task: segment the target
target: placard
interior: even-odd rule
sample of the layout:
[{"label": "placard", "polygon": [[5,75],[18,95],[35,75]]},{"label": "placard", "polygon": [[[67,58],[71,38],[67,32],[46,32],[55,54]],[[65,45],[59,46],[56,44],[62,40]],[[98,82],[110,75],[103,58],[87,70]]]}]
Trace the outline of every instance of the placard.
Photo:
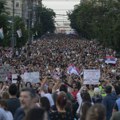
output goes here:
[{"label": "placard", "polygon": [[0,66],[0,81],[5,81],[8,76],[9,72],[10,74],[13,69],[10,65],[7,64],[5,65]]},{"label": "placard", "polygon": [[96,69],[98,70],[93,69],[95,70],[91,69],[85,69],[83,73],[83,76],[84,82],[82,83],[87,84],[99,84],[100,74],[100,70]]},{"label": "placard", "polygon": [[36,83],[40,82],[40,76],[39,72],[25,72],[23,76],[24,81],[27,82]]}]

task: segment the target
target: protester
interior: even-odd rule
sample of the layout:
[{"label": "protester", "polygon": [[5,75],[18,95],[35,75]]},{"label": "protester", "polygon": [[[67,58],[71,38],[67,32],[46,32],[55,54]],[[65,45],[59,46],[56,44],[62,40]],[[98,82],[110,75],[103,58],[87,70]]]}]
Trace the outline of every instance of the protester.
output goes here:
[{"label": "protester", "polygon": [[44,110],[40,108],[32,108],[27,114],[25,118],[25,120],[48,120],[48,117],[45,111],[46,110]]},{"label": "protester", "polygon": [[36,94],[34,90],[29,88],[25,88],[21,90],[20,95],[20,100],[21,104],[20,108],[18,108],[15,114],[14,119],[15,120],[23,120],[28,111],[32,108],[37,107],[36,103],[35,103],[34,99],[36,96]]},{"label": "protester", "polygon": [[110,120],[119,120],[120,118],[120,112],[115,112],[112,116]]},{"label": "protester", "polygon": [[60,92],[62,93],[59,93],[57,97],[56,104],[57,111],[51,112],[50,115],[50,120],[57,120],[55,119],[60,120],[67,120],[65,119],[69,120],[73,120],[73,117],[71,113],[70,114],[68,110],[67,112],[66,109],[65,110],[67,103],[67,98],[65,93],[64,92]]},{"label": "protester", "polygon": [[18,98],[17,97],[18,90],[16,85],[15,84],[11,84],[9,88],[9,95],[10,97],[7,101],[8,108],[11,112],[13,116],[14,116],[14,115],[16,111],[20,106],[20,102]]},{"label": "protester", "polygon": [[106,109],[106,120],[110,120],[110,119],[112,115],[113,108],[117,97],[116,94],[117,93],[112,92],[112,88],[110,85],[106,86],[105,90],[107,95],[105,98],[104,97],[102,102]]},{"label": "protester", "polygon": [[[2,60],[2,65],[0,68],[2,72],[0,73],[3,75],[2,80],[4,82],[0,82],[0,96],[5,98],[4,93],[7,93],[9,90],[10,97],[8,101],[8,106],[13,115],[15,114],[15,120],[21,120],[25,117],[29,110],[35,107],[42,107],[40,104],[40,97],[45,97],[49,100],[50,106],[50,117],[52,113],[53,119],[55,119],[55,114],[51,111],[55,111],[59,118],[61,118],[61,110],[60,105],[56,103],[61,92],[65,91],[66,104],[64,104],[63,108],[65,115],[70,116],[70,119],[77,118],[75,113],[80,113],[80,109],[82,104],[86,102],[90,102],[91,104],[96,103],[100,103],[102,99],[106,109],[106,111],[109,120],[112,113],[113,106],[116,111],[118,111],[117,104],[113,105],[116,101],[112,95],[112,93],[105,93],[106,89],[105,89],[108,84],[114,86],[119,83],[120,73],[120,60],[118,57],[116,60],[116,51],[105,47],[95,40],[84,40],[86,39],[81,40],[77,38],[69,37],[67,35],[59,34],[53,34],[40,39],[41,40],[32,41],[31,44],[27,43],[25,45],[18,49],[17,48],[12,51],[12,48],[6,48],[0,47],[1,58]],[[84,70],[96,70],[100,71],[100,75],[99,79],[97,79],[97,84],[95,79],[91,82],[85,83],[85,77]],[[32,89],[35,93],[35,98],[29,91],[25,92],[21,91],[24,87],[26,90],[26,86],[28,89]],[[83,100],[83,91],[87,91],[87,100]],[[89,77],[95,77],[99,75],[91,75],[87,74],[88,79],[91,80]],[[21,100],[21,106],[16,112],[16,109],[20,106],[19,101],[17,97]],[[11,85],[11,83],[15,83],[18,89],[16,89],[15,85]],[[44,108],[48,107],[49,110],[49,105]],[[21,90],[20,95],[18,94]],[[108,104],[109,107],[106,106]]]},{"label": "protester", "polygon": [[[4,113],[6,117],[6,120],[13,120],[13,115],[12,114],[8,109],[7,103],[6,100],[2,99],[0,101],[0,108],[3,109]],[[1,118],[1,120],[2,120],[2,119]]]},{"label": "protester", "polygon": [[102,101],[102,97],[100,93],[100,89],[97,87],[95,88],[94,89],[94,94],[92,98],[92,101],[95,105],[95,103],[101,103]]},{"label": "protester", "polygon": [[115,86],[115,90],[117,95],[117,99],[114,106],[113,111],[113,112],[120,111],[120,84],[119,84]]},{"label": "protester", "polygon": [[106,120],[106,114],[105,107],[103,105],[99,104],[96,104],[92,106],[88,111],[87,115],[86,120]]},{"label": "protester", "polygon": [[41,97],[40,100],[40,107],[42,108],[49,113],[50,111],[50,105],[49,101],[47,97]]},{"label": "protester", "polygon": [[92,105],[90,102],[84,102],[81,106],[79,118],[79,120],[86,120],[87,113],[89,109]]}]

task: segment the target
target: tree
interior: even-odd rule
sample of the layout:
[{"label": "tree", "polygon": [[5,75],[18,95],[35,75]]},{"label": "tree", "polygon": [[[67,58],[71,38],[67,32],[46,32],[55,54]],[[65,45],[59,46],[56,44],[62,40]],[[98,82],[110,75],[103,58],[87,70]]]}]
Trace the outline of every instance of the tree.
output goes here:
[{"label": "tree", "polygon": [[37,6],[36,9],[36,13],[35,11],[36,15],[33,31],[36,36],[36,32],[38,37],[39,37],[48,32],[49,32],[53,33],[55,29],[54,20],[55,14],[53,10],[51,9],[49,9],[43,6],[41,7],[42,6]]},{"label": "tree", "polygon": [[0,28],[2,28],[3,29],[4,39],[1,39],[0,37],[0,45],[5,46],[7,45],[5,44],[10,44],[8,40],[7,39],[7,33],[8,35],[7,29],[9,28],[8,23],[9,25],[8,20],[8,16],[6,11],[4,10],[6,10],[5,5],[6,4],[4,0],[1,0],[0,3]]},{"label": "tree", "polygon": [[[21,18],[17,16],[15,18],[15,25],[14,23],[15,28],[16,42],[16,47],[22,47],[24,44],[25,46],[25,44],[27,41],[28,35],[28,31],[25,27],[25,25],[22,19],[23,18]],[[19,37],[19,35],[17,33],[18,30],[22,31],[21,32],[21,37]]]},{"label": "tree", "polygon": [[5,11],[5,2],[6,1],[2,0],[0,2],[0,15],[4,13]]},{"label": "tree", "polygon": [[90,1],[83,2],[74,8],[73,12],[69,13],[68,15],[71,22],[71,27],[75,29],[79,34],[82,37],[89,39],[93,39],[93,38],[98,40],[103,44],[106,46],[109,46],[118,50],[119,49],[120,41],[119,43],[120,33],[120,28],[119,30],[120,24],[120,1],[114,0],[88,0]]},{"label": "tree", "polygon": [[[54,32],[55,28],[54,21],[55,14],[53,10],[51,9],[49,9],[45,7],[41,6],[41,4],[34,7],[36,8],[35,11],[33,9],[34,14],[35,12],[35,17],[34,15],[31,11],[31,14],[29,15],[33,16],[30,18],[35,18],[30,20],[31,24],[30,26],[30,30],[29,32],[27,27],[26,28],[24,23],[22,19],[22,18],[15,16],[14,21],[14,28],[15,34],[16,46],[14,47],[20,47],[22,46],[27,42],[28,38],[28,33],[30,33],[31,36],[34,35],[38,37],[40,37],[44,34],[48,32]],[[5,11],[6,11],[5,4],[4,0],[1,0],[0,3],[0,28],[3,28],[4,32],[4,39],[2,40],[0,40],[0,45],[5,46],[3,47],[7,46],[11,46],[12,36],[12,17],[8,15]],[[20,29],[22,33],[22,37],[19,37],[17,31],[19,31]]]}]

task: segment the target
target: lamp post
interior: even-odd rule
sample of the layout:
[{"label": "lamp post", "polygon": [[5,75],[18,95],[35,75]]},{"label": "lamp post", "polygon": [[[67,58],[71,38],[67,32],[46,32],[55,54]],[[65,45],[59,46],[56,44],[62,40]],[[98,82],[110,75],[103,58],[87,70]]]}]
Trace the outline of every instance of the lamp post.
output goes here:
[{"label": "lamp post", "polygon": [[33,0],[29,0],[28,9],[28,43],[31,44],[32,37],[31,34],[31,29],[32,21],[33,7]]},{"label": "lamp post", "polygon": [[15,10],[14,6],[15,2],[16,1],[12,0],[12,40],[11,41],[12,45],[12,49],[14,52],[15,40],[15,36],[14,33],[15,35],[14,26],[14,16]]}]

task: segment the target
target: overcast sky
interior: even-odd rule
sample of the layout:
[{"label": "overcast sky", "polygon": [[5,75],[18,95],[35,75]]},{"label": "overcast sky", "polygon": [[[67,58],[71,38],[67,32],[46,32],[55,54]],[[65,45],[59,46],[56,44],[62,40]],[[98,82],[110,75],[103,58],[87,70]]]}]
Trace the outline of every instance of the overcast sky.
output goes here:
[{"label": "overcast sky", "polygon": [[67,29],[63,27],[67,26],[65,25],[69,26],[70,30],[71,29],[69,25],[70,23],[70,21],[68,19],[67,12],[73,10],[75,5],[78,5],[80,1],[81,0],[43,0],[42,2],[44,6],[47,6],[45,7],[53,9],[56,14],[55,23],[56,21],[56,26],[60,26],[58,27],[62,26],[61,28],[62,30],[65,29],[63,30]]},{"label": "overcast sky", "polygon": [[70,10],[73,10],[74,9],[74,5],[79,4],[79,0],[43,0],[44,7],[45,6],[49,8],[52,8],[55,12],[59,10],[60,13],[60,11],[63,12]]}]

